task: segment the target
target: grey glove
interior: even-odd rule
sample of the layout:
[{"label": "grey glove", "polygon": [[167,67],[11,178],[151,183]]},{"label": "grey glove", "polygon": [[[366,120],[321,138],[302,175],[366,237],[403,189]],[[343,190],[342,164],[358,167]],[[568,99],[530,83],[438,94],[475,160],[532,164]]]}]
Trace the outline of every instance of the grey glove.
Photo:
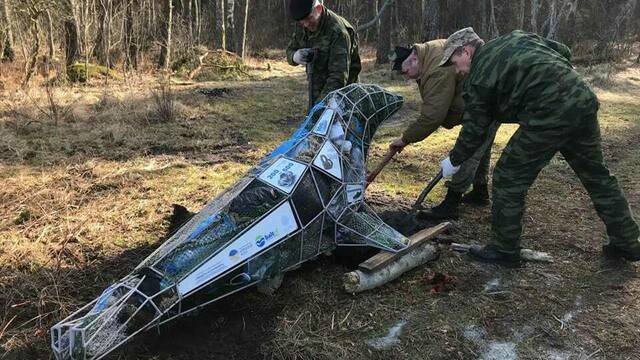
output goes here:
[{"label": "grey glove", "polygon": [[296,51],[293,56],[293,61],[298,64],[303,65],[310,63],[313,59],[314,52],[313,49],[309,48],[301,48]]}]

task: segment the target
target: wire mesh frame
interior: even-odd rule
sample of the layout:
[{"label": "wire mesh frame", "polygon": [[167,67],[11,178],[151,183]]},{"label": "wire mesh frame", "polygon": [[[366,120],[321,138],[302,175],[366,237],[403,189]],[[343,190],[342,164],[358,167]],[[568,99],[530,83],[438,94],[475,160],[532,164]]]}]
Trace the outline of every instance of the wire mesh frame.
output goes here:
[{"label": "wire mesh frame", "polygon": [[338,223],[336,227],[336,237],[337,235],[337,227],[341,227],[345,229],[349,232],[356,234],[367,240],[367,243],[361,244],[356,244],[342,243],[336,245],[342,247],[372,247],[380,249],[392,253],[396,253],[402,250],[396,250],[392,248],[383,245],[377,242],[370,237],[364,235],[359,232],[340,223]]},{"label": "wire mesh frame", "polygon": [[[150,298],[145,296],[145,300],[123,326],[125,326],[144,306],[145,308],[147,302],[151,301],[157,312],[162,314],[150,321],[147,326],[145,326],[130,335],[114,348],[125,342],[133,336],[140,332],[151,327],[158,317],[163,316],[171,311],[178,304],[178,314],[175,315],[159,323],[164,323],[174,318],[185,314],[189,312],[207,305],[217,300],[235,293],[253,285],[259,281],[250,282],[240,288],[239,288],[224,295],[220,296],[205,303],[183,312],[181,308],[183,296],[179,292],[175,291],[175,285],[167,288],[153,296],[153,299],[167,291],[173,290],[177,297],[177,299],[173,306],[169,306],[161,313],[158,308]],[[228,191],[224,192],[214,200],[218,199],[222,203],[205,207],[200,213],[204,212],[206,210],[210,210],[206,213],[213,213],[218,211],[224,207],[226,202],[221,199],[232,198],[232,197],[242,192],[251,182],[251,181],[258,176],[246,176],[240,186],[237,185]],[[362,136],[363,137],[357,136],[361,141],[361,145],[360,149],[364,159],[366,159],[367,155],[364,150],[365,150],[364,145],[368,145],[368,141],[364,140],[371,140],[366,138],[370,118],[367,118],[360,110],[357,106],[354,106],[354,102],[345,95],[343,95],[341,100],[348,102],[352,105],[349,117],[349,125],[356,111],[365,119],[364,132]],[[320,238],[319,244],[318,253],[323,244],[322,239],[324,237],[326,217],[326,208],[317,216],[323,216],[322,220],[322,224],[320,232],[321,240]],[[189,231],[189,226],[181,228],[174,236],[175,239],[172,245],[178,246],[181,242],[180,237],[184,235],[184,233]],[[155,256],[162,252],[168,253],[175,249],[175,247],[167,246],[156,250],[152,255]],[[273,246],[280,246],[280,244],[294,236],[297,236],[299,232],[301,232],[307,227],[304,227],[300,230],[295,232]],[[341,192],[344,187],[344,180],[340,187],[333,197],[330,203],[338,196],[342,196]],[[276,161],[277,161],[278,157],[266,162],[262,168],[263,171]],[[257,218],[254,222],[247,226],[247,230],[250,228],[256,223],[271,213],[271,210],[269,213]],[[76,314],[86,309],[96,303],[99,298],[98,298],[87,305],[74,314]],[[356,104],[360,103],[364,99],[370,98],[371,94],[365,94]],[[302,233],[301,235],[300,245],[302,249],[304,245],[304,235]],[[348,125],[344,127],[345,133],[345,138],[350,130]],[[386,96],[382,96],[385,102],[385,106],[383,109],[389,106]],[[274,210],[283,204],[286,199],[274,206]],[[251,261],[256,257],[261,255],[263,252],[255,255],[246,261]],[[312,177],[317,191],[318,189],[318,185],[315,177]],[[155,272],[161,275],[163,274],[151,266],[150,268]],[[345,206],[340,215],[341,217],[345,210],[346,211],[348,206]],[[338,224],[334,224],[334,239],[335,237],[335,232]],[[204,286],[211,284],[214,280],[213,280],[197,289],[200,289]],[[345,94],[347,94],[358,89],[354,87],[350,91]],[[128,295],[120,299],[129,298],[131,293],[127,293]],[[147,262],[143,261],[139,267],[144,266]],[[244,233],[244,231],[235,237],[236,239]],[[224,245],[225,247],[235,239],[233,239]],[[98,357],[101,358],[105,356],[108,352]],[[193,222],[194,223],[198,222],[196,217]],[[320,197],[322,202],[324,203],[324,198]],[[238,268],[235,266],[230,272]],[[137,288],[142,280],[135,286]],[[196,291],[192,291],[187,297]],[[378,112],[383,110],[379,110],[374,114],[378,114]],[[293,207],[294,211],[297,211],[294,206]],[[341,151],[340,155],[344,157]],[[309,136],[307,133],[305,138]],[[140,292],[136,290],[137,293],[140,294]],[[315,219],[314,220],[310,224],[314,223]],[[291,267],[297,266],[296,264]],[[214,211],[211,209],[217,209]],[[149,256],[150,259],[153,256]],[[69,317],[71,318],[75,315]],[[342,117],[340,117],[341,121]]]},{"label": "wire mesh frame", "polygon": [[154,267],[170,253],[174,251],[177,247],[184,243],[186,237],[188,237],[188,233],[194,229],[205,217],[211,214],[219,212],[225,205],[224,202],[213,207],[213,203],[226,197],[235,197],[247,188],[256,176],[248,176],[243,178],[233,187],[222,193],[211,201],[210,206],[209,204],[199,211],[195,216],[182,226],[164,243],[142,261],[135,269],[139,269],[143,267]]},{"label": "wire mesh frame", "polygon": [[310,164],[310,165],[337,180],[342,183],[344,182],[344,177],[345,173],[343,164],[342,162],[341,153],[329,138],[325,138],[325,140],[320,147],[321,150],[325,145],[331,146],[338,155],[338,160],[341,174],[343,178],[339,178],[327,171],[314,164],[316,160],[320,155],[320,151],[316,154]]},{"label": "wire mesh frame", "polygon": [[[254,226],[272,213],[286,202],[290,200],[286,197],[290,195],[285,193],[279,189],[263,181],[256,176],[246,177],[251,180],[243,187],[243,191],[252,181],[256,180],[284,194],[285,198],[280,202],[274,205],[272,209],[261,216],[258,217],[247,225],[244,229],[233,237],[228,241],[220,246],[218,250],[212,253],[197,264],[193,266],[189,272],[184,273],[180,279],[184,279],[200,268],[200,266],[208,261],[217,255],[239,238],[241,237]],[[300,180],[309,170],[308,166],[305,163],[305,168],[294,186],[294,190]],[[279,155],[274,158],[273,164],[279,159],[284,158],[288,160],[294,161],[283,155]],[[300,220],[292,203],[290,201],[290,204],[296,214],[296,220],[298,224],[301,224]],[[152,266],[153,269],[164,276],[164,274],[155,269],[155,265],[164,258],[159,258]],[[167,252],[166,256],[170,252]],[[304,164],[299,162],[297,163]]]},{"label": "wire mesh frame", "polygon": [[[147,276],[145,274],[138,282],[135,287],[129,286],[124,281],[126,277],[117,285],[130,289],[117,302],[109,307],[114,310],[104,319],[99,315],[88,324],[79,329],[74,330],[80,332],[83,347],[86,351],[89,345],[106,325],[110,321],[118,314],[124,304],[134,293],[141,296],[145,299],[129,317],[126,321],[119,326],[117,331],[112,334],[109,340],[115,338],[140,311],[149,303],[154,307],[157,315],[144,326],[128,335],[109,350],[107,350],[93,359],[98,360],[103,358],[120,346],[139,333],[149,329],[154,326],[163,315],[171,309],[171,306],[164,312],[159,309],[154,302],[153,299],[168,291],[171,287],[165,289],[152,296],[148,296],[137,289]],[[61,328],[65,326],[64,324],[97,303],[100,297],[97,298],[69,316],[55,326],[51,334],[52,340],[52,349],[54,349],[56,358],[63,355],[62,350],[55,341],[55,332],[59,332],[58,343],[62,337]],[[87,329],[100,320],[106,320],[95,332],[87,341],[86,336]],[[70,337],[68,351],[73,351],[75,339]],[[87,354],[85,350],[82,357],[87,360]],[[88,313],[75,320],[78,321],[89,314]],[[71,332],[74,328],[70,327],[65,333]]]},{"label": "wire mesh frame", "polygon": [[[380,229],[388,226],[372,210],[366,203],[363,203],[364,208],[367,215],[373,217],[378,220],[378,224],[373,224],[365,218],[359,217],[373,228],[370,234],[366,235],[339,221],[338,220],[338,225],[368,240],[369,245],[353,244],[343,243],[337,245],[339,246],[371,246],[395,253],[407,247],[407,245],[396,241],[393,239],[389,239],[401,248],[397,250],[381,244],[372,237],[377,232],[381,232]],[[342,219],[347,211],[351,211],[355,217],[357,213],[352,207],[348,207],[340,218]]]},{"label": "wire mesh frame", "polygon": [[[51,334],[52,340],[52,349],[57,350],[61,350],[57,345],[54,337],[55,333],[54,331],[61,330],[64,326],[69,326],[68,323],[72,321],[79,321],[87,315],[88,315],[88,310],[94,306],[99,300],[101,296],[99,296],[68,316],[53,326],[53,330]],[[135,277],[131,275],[127,275],[125,278],[121,279],[118,284],[122,284],[126,281],[134,278]],[[126,295],[117,301],[119,302],[126,298]],[[93,321],[84,326],[85,327],[92,324]],[[77,316],[83,313],[86,313],[79,317]],[[73,328],[69,327],[68,331]]]},{"label": "wire mesh frame", "polygon": [[[205,302],[187,310],[179,313],[159,322],[158,325],[161,325],[169,321],[189,313],[226,297],[256,284],[264,280],[263,279],[250,282],[237,289],[231,291],[220,296],[211,299]],[[297,235],[303,230],[299,229],[293,233],[276,243],[272,246],[252,256],[242,263],[238,264],[227,271],[226,274],[230,273],[234,271],[263,254],[270,249],[276,248]],[[186,298],[214,282],[217,279],[212,279],[212,280],[196,288],[182,298]],[[305,261],[300,261],[295,264],[286,268],[283,272],[294,267],[299,265]],[[220,278],[221,276],[216,277]]]}]

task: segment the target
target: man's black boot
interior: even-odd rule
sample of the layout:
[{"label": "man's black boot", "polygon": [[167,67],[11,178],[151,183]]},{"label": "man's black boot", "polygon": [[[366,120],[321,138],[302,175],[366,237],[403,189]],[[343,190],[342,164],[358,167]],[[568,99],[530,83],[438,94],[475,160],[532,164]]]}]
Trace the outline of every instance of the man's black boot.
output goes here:
[{"label": "man's black boot", "polygon": [[488,245],[484,246],[474,245],[469,250],[469,254],[472,259],[487,263],[491,263],[500,265],[511,268],[516,268],[521,267],[521,260],[519,252],[514,254],[500,251],[495,245]]},{"label": "man's black boot", "polygon": [[636,261],[640,261],[640,242],[636,242],[629,245],[613,244],[608,244],[603,246],[603,253],[606,257],[615,258],[623,258],[628,261],[634,262]]},{"label": "man's black boot", "polygon": [[472,191],[466,194],[462,198],[462,203],[479,206],[486,206],[490,204],[488,188],[488,184],[474,184]]},{"label": "man's black boot", "polygon": [[462,198],[462,193],[456,192],[449,189],[446,195],[444,200],[438,205],[427,210],[421,211],[417,214],[417,219],[428,220],[437,220],[454,219],[458,219],[459,215],[458,209]]}]

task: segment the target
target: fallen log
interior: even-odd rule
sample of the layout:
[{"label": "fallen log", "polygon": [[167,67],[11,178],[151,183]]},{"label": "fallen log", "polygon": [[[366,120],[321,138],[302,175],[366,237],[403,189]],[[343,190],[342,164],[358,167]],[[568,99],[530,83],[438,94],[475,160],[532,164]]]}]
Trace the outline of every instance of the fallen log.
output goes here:
[{"label": "fallen log", "polygon": [[359,269],[352,272],[346,273],[343,277],[343,286],[346,291],[352,293],[361,292],[375,288],[395,279],[404,273],[416,267],[438,257],[438,250],[435,246],[425,243],[441,234],[450,228],[451,224],[447,222],[430,228],[424,229],[417,233],[409,237],[406,248],[396,253],[383,251],[359,265]]},{"label": "fallen log", "polygon": [[343,285],[345,290],[350,293],[355,293],[373,289],[397,278],[404,273],[412,269],[429,261],[437,258],[438,252],[437,248],[429,244],[424,244],[415,248],[384,267],[372,272],[366,272],[357,270],[347,273],[343,276]]}]

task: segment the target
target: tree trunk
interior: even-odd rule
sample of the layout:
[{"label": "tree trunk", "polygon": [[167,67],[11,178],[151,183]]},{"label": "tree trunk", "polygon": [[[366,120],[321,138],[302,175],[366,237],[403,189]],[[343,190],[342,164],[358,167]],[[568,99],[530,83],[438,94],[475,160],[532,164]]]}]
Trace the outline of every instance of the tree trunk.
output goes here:
[{"label": "tree trunk", "polygon": [[487,8],[486,4],[487,0],[480,0],[479,5],[481,6],[480,7],[479,11],[481,16],[480,37],[485,38],[489,36],[489,33],[487,23]]},{"label": "tree trunk", "polygon": [[64,37],[65,49],[66,65],[69,66],[76,62],[79,57],[79,53],[78,30],[77,25],[75,19],[72,14],[65,19],[64,24]]},{"label": "tree trunk", "polygon": [[193,0],[188,0],[187,11],[188,11],[187,18],[187,23],[190,43],[193,44],[194,40],[194,36],[193,15]]},{"label": "tree trunk", "polygon": [[171,44],[172,27],[173,19],[173,0],[165,0],[166,19],[163,23],[162,36],[162,44],[159,61],[159,66],[164,69],[167,70],[170,64]]},{"label": "tree trunk", "polygon": [[227,37],[225,42],[228,50],[234,53],[237,49],[236,46],[235,21],[234,17],[235,7],[235,0],[226,0],[225,12],[226,32]]},{"label": "tree trunk", "polygon": [[49,50],[48,55],[48,62],[50,65],[53,61],[55,57],[54,35],[53,20],[50,12],[48,8],[46,11],[47,18],[48,36],[48,46]]},{"label": "tree trunk", "polygon": [[539,9],[539,0],[531,0],[531,14],[530,19],[531,31],[535,33],[539,32],[538,31],[538,28],[537,21]]},{"label": "tree trunk", "polygon": [[14,41],[14,35],[12,29],[12,17],[11,10],[9,2],[11,0],[0,0],[2,2],[4,18],[4,22],[6,27],[5,32],[5,37],[4,48],[0,55],[0,61],[7,61],[12,62],[15,60]]},{"label": "tree trunk", "polygon": [[517,21],[517,25],[518,29],[523,30],[524,30],[525,12],[526,5],[525,0],[519,0],[518,5],[517,11],[518,11]]},{"label": "tree trunk", "polygon": [[550,0],[549,5],[549,17],[547,21],[548,25],[548,31],[546,36],[547,38],[555,40],[557,32],[558,26],[558,17],[557,0]]},{"label": "tree trunk", "polygon": [[126,55],[125,60],[125,69],[131,68],[138,70],[138,64],[137,60],[138,54],[138,47],[134,37],[133,14],[134,1],[128,1],[126,5],[124,20],[124,43]]},{"label": "tree trunk", "polygon": [[[387,10],[389,5],[393,4],[395,0],[386,0],[379,8],[381,10],[376,10],[374,18],[366,23],[357,27],[355,31],[360,32],[364,31],[374,26],[379,30],[380,24],[380,19],[382,15],[386,12],[391,10]],[[375,9],[378,9],[379,1],[374,1]]]},{"label": "tree trunk", "polygon": [[377,44],[376,55],[376,64],[385,64],[389,62],[388,55],[390,53],[391,35],[391,23],[393,14],[392,11],[385,11],[381,16],[379,36]]},{"label": "tree trunk", "polygon": [[247,29],[249,10],[250,0],[245,0],[245,5],[244,20],[242,38],[241,52],[241,56],[243,60],[245,59],[246,51]]},{"label": "tree trunk", "polygon": [[494,0],[490,0],[489,4],[490,6],[489,31],[490,37],[491,39],[495,38],[499,36],[499,31],[495,15],[495,7]]},{"label": "tree trunk", "polygon": [[441,21],[441,11],[440,0],[422,0],[423,22],[424,27],[423,34],[423,38],[426,40],[431,40],[439,38],[440,33]]},{"label": "tree trunk", "polygon": [[26,88],[34,72],[36,66],[39,50],[40,52],[40,43],[39,34],[40,32],[37,17],[31,19],[32,25],[32,35],[34,39],[34,45],[31,54],[31,58],[27,65],[25,69],[25,77],[22,84],[22,88]]},{"label": "tree trunk", "polygon": [[226,41],[226,36],[225,15],[226,13],[225,8],[226,8],[225,4],[227,0],[216,0],[216,28],[217,26],[220,42],[220,46],[222,50],[227,50]]},{"label": "tree trunk", "polygon": [[438,257],[438,252],[437,248],[430,244],[425,244],[403,255],[395,261],[378,270],[372,272],[368,272],[357,270],[344,274],[343,279],[343,288],[349,293],[357,293],[375,288],[385,284],[397,278],[404,273],[414,268]]}]

